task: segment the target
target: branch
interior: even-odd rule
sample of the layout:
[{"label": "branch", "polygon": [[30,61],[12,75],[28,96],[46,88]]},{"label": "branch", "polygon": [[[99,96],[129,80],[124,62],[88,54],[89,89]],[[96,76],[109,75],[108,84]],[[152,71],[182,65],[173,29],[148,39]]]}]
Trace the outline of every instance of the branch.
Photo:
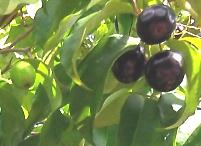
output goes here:
[{"label": "branch", "polygon": [[12,49],[16,44],[28,36],[28,35],[33,29],[33,27],[29,27],[28,30],[17,38],[16,37],[16,41],[15,39],[14,41],[10,46],[0,49],[0,54],[2,54],[12,52],[24,52],[28,49],[18,50],[20,49]]},{"label": "branch", "polygon": [[131,1],[133,8],[134,13],[137,17],[141,12],[142,11],[138,8],[137,4],[137,1],[135,0],[131,0]]},{"label": "branch", "polygon": [[13,58],[12,56],[11,58],[6,66],[2,69],[1,74],[2,75],[7,72],[10,68]]},{"label": "branch", "polygon": [[10,23],[18,14],[18,9],[15,9],[13,12],[7,15],[5,15],[0,18],[1,20],[0,28],[1,26],[2,30],[4,28],[9,24],[10,24]]},{"label": "branch", "polygon": [[20,49],[14,49],[10,48],[6,49],[0,49],[0,54],[4,54],[12,52],[22,52],[26,53],[32,48],[28,47],[30,48]]}]

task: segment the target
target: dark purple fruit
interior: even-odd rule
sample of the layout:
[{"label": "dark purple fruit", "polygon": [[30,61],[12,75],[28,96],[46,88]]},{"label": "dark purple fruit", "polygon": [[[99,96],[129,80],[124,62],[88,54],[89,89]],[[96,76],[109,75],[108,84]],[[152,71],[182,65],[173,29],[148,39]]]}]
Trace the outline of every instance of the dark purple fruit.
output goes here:
[{"label": "dark purple fruit", "polygon": [[184,66],[183,59],[182,55],[177,52],[166,50],[167,51],[160,52],[151,57],[147,64],[145,68],[145,77],[149,85],[154,89],[158,91],[165,92],[167,92],[173,90],[178,86],[180,85],[183,80],[184,76]]},{"label": "dark purple fruit", "polygon": [[148,44],[157,44],[162,42],[170,38],[172,33],[174,30],[176,26],[176,17],[172,9],[169,7],[165,5],[154,5],[150,7],[143,10],[139,15],[137,21],[136,27],[138,36],[140,37],[142,41]]},{"label": "dark purple fruit", "polygon": [[143,73],[145,65],[145,61],[144,48],[141,46],[139,45],[133,49],[126,52],[118,58],[115,62],[112,67],[112,71],[114,75],[117,79],[118,80],[123,83],[130,83],[135,81],[140,78]]}]

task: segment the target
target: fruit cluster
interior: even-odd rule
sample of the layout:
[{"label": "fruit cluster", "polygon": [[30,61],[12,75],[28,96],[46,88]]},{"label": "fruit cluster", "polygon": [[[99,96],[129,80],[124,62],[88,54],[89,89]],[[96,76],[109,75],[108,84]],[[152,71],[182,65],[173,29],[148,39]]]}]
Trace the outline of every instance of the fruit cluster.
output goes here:
[{"label": "fruit cluster", "polygon": [[[137,45],[139,46],[133,48],[133,49],[128,51],[122,55],[117,59],[113,65],[112,70],[115,77],[121,82],[125,83],[129,83],[133,82],[137,80],[144,74],[146,80],[151,87],[156,90],[162,92],[167,92],[176,89],[180,85],[183,80],[184,76],[184,67],[183,58],[181,54],[177,52],[169,50],[159,52],[154,55],[147,61],[146,60],[144,49],[141,45]],[[175,28],[176,24],[176,17],[172,9],[167,6],[163,5],[154,5],[147,8],[142,11],[139,15],[137,19],[136,29],[138,35],[144,43],[149,45],[162,43],[171,37],[171,35]]]}]

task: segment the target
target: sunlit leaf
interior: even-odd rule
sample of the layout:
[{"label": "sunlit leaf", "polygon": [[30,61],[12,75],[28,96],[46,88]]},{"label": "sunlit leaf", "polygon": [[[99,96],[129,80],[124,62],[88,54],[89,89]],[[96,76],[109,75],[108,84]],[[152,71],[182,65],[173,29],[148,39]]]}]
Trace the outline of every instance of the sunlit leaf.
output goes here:
[{"label": "sunlit leaf", "polygon": [[[124,104],[130,93],[129,92],[129,88],[124,88],[116,92],[115,92],[108,97],[107,98],[104,102],[100,110],[96,115],[94,123],[95,128],[96,127],[102,127],[111,125],[116,124],[118,124],[120,119],[120,113],[121,109]],[[140,80],[137,82],[131,87],[130,88],[132,88],[132,92],[135,92],[143,88],[145,88],[146,84],[144,81],[145,80]]]},{"label": "sunlit leaf", "polygon": [[63,46],[61,50],[62,55],[61,58],[61,62],[66,69],[66,72],[73,77],[74,81],[79,85],[83,85],[84,86],[81,80],[77,71],[77,57],[79,53],[80,50],[79,49],[84,38],[91,32],[100,25],[101,21],[106,18],[115,14],[122,13],[132,13],[132,8],[130,4],[128,3],[112,0],[108,2],[103,9],[99,11],[89,15],[81,19],[77,22],[76,26],[69,36],[65,41]]},{"label": "sunlit leaf", "polygon": [[[88,106],[92,107],[90,112],[94,113],[97,109],[98,104],[101,102],[101,98],[102,98],[105,80],[105,79],[110,68],[114,60],[121,54],[127,50],[131,49],[133,45],[137,45],[139,43],[139,39],[137,38],[130,38],[126,36],[116,35],[110,37],[106,37],[99,42],[99,44],[87,55],[85,60],[80,64],[79,71],[82,81],[84,81],[91,90],[87,90],[81,87],[76,85],[72,88],[72,93],[71,91],[70,97],[73,97],[71,105],[71,112],[76,115],[85,107]],[[93,69],[90,68],[93,67]]]},{"label": "sunlit leaf", "polygon": [[35,123],[42,120],[47,116],[49,115],[50,111],[50,102],[47,94],[43,86],[41,85],[39,85],[33,98],[34,100],[28,117],[26,121],[26,128],[25,135],[29,133],[32,129]]},{"label": "sunlit leaf", "polygon": [[[36,39],[36,42],[38,46],[43,46],[45,43],[55,30],[57,30],[59,24],[62,19],[66,16],[73,13],[73,12],[77,11],[81,8],[85,6],[90,1],[88,0],[65,0],[56,0],[58,1],[53,0],[49,0],[41,9],[39,9],[35,16],[34,31]],[[66,31],[65,29],[61,31]]]},{"label": "sunlit leaf", "polygon": [[181,114],[176,122],[172,125],[166,128],[173,128],[181,125],[188,117],[194,113],[196,109],[199,102],[199,98],[201,94],[201,89],[200,91],[201,83],[201,75],[200,77],[201,71],[201,53],[193,46],[189,44],[182,41],[173,40],[169,40],[167,43],[168,46],[173,50],[175,50],[182,53],[184,57],[185,70],[187,78],[187,88],[185,94],[185,106],[182,108],[181,113]]},{"label": "sunlit leaf", "polygon": [[201,125],[199,125],[193,132],[189,137],[185,143],[184,146],[197,146],[201,145],[201,139],[200,141],[201,133]]},{"label": "sunlit leaf", "polygon": [[33,3],[35,3],[39,0],[0,0],[0,15],[4,15],[9,13],[13,11],[19,4],[24,4],[24,3],[28,4]]}]

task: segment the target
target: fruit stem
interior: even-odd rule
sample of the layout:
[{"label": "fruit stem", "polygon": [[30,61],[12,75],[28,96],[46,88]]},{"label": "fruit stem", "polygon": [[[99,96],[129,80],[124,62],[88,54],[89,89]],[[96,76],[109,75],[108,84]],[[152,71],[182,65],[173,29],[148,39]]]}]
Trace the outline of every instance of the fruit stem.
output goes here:
[{"label": "fruit stem", "polygon": [[186,25],[181,23],[177,23],[177,25],[182,25],[180,26],[186,27],[190,29],[201,30],[201,28],[199,28],[195,26]]},{"label": "fruit stem", "polygon": [[162,52],[163,50],[161,44],[159,44],[160,51]]},{"label": "fruit stem", "polygon": [[153,96],[151,95],[144,94],[139,92],[133,92],[144,97],[153,98]]},{"label": "fruit stem", "polygon": [[131,0],[131,1],[133,8],[134,13],[137,17],[141,12],[142,11],[138,8],[137,4],[137,0]]},{"label": "fruit stem", "polygon": [[11,57],[8,63],[1,71],[1,75],[5,74],[10,68],[13,58],[14,57]]},{"label": "fruit stem", "polygon": [[150,51],[151,47],[152,46],[148,46],[148,58],[152,57],[151,56],[151,49]]},{"label": "fruit stem", "polygon": [[160,96],[161,96],[161,92],[159,92],[155,90],[153,90],[153,92],[151,96],[152,99],[155,100],[159,100]]}]

